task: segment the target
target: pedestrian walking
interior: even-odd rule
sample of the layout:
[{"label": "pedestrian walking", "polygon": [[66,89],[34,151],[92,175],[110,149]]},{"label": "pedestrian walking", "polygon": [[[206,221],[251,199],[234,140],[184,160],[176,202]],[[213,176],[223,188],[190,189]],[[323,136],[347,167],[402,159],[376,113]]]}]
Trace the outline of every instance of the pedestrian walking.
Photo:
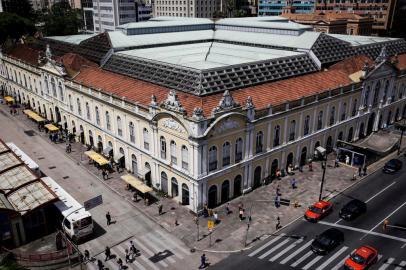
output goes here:
[{"label": "pedestrian walking", "polygon": [[117,173],[120,173],[120,165],[118,162],[116,165],[116,169]]},{"label": "pedestrian walking", "polygon": [[130,255],[128,249],[125,249],[125,261],[126,263],[131,262],[130,257]]},{"label": "pedestrian walking", "polygon": [[241,222],[243,220],[243,216],[244,212],[243,208],[240,208],[239,213],[239,217]]},{"label": "pedestrian walking", "polygon": [[292,189],[296,189],[297,187],[297,183],[295,178],[292,178],[291,181],[291,185]]},{"label": "pedestrian walking", "polygon": [[311,160],[308,165],[310,173],[311,172],[313,171],[312,163]]},{"label": "pedestrian walking", "polygon": [[130,240],[129,248],[131,255],[132,253],[133,258],[134,258],[137,252],[137,250],[132,240]]},{"label": "pedestrian walking", "polygon": [[84,252],[84,259],[85,261],[90,260],[90,252],[86,249]]},{"label": "pedestrian walking", "polygon": [[205,254],[204,253],[201,257],[201,263],[199,267],[199,269],[206,268],[207,264],[207,259]]},{"label": "pedestrian walking", "polygon": [[105,172],[105,175],[106,179],[104,180],[108,180],[109,178],[109,173],[107,169]]},{"label": "pedestrian walking", "polygon": [[280,229],[281,225],[280,221],[280,217],[278,215],[277,217],[276,230]]},{"label": "pedestrian walking", "polygon": [[105,252],[105,261],[108,261],[111,257],[111,252],[109,247],[107,246],[106,245]]},{"label": "pedestrian walking", "polygon": [[103,180],[106,180],[106,173],[104,169],[102,171]]},{"label": "pedestrian walking", "polygon": [[278,194],[275,199],[275,207],[278,208],[279,208],[281,204],[280,203],[280,197]]},{"label": "pedestrian walking", "polygon": [[362,169],[360,165],[358,168],[358,174],[361,178],[362,174]]},{"label": "pedestrian walking", "polygon": [[345,157],[345,161],[348,166],[350,162],[350,158],[347,154]]},{"label": "pedestrian walking", "polygon": [[366,176],[367,174],[367,165],[365,164],[363,168],[363,175]]},{"label": "pedestrian walking", "polygon": [[215,224],[218,224],[219,220],[218,219],[218,215],[216,211],[214,211],[213,215]]},{"label": "pedestrian walking", "polygon": [[136,190],[133,195],[133,201],[136,202],[138,201],[138,195]]},{"label": "pedestrian walking", "polygon": [[109,212],[107,212],[106,215],[107,226],[109,226],[111,223],[111,216]]},{"label": "pedestrian walking", "polygon": [[277,196],[281,196],[280,186],[278,183],[276,190],[276,194]]},{"label": "pedestrian walking", "polygon": [[101,260],[98,260],[97,262],[98,270],[103,270],[104,268],[104,266]]},{"label": "pedestrian walking", "polygon": [[122,270],[123,268],[123,262],[121,258],[120,257],[117,261],[117,263],[119,266],[119,270]]},{"label": "pedestrian walking", "polygon": [[231,211],[230,212],[230,207],[229,203],[227,203],[226,208],[226,214],[229,215]]},{"label": "pedestrian walking", "polygon": [[334,165],[335,168],[339,167],[339,161],[338,157],[336,157]]},{"label": "pedestrian walking", "polygon": [[162,215],[163,210],[163,206],[164,205],[160,204],[159,203],[158,208],[159,215]]},{"label": "pedestrian walking", "polygon": [[355,181],[357,177],[357,171],[355,170],[353,175],[352,180]]}]

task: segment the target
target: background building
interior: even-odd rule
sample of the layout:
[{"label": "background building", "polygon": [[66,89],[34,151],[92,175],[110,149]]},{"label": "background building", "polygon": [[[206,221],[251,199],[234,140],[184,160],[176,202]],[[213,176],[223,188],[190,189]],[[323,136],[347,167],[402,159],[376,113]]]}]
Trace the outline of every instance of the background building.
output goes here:
[{"label": "background building", "polygon": [[137,14],[136,21],[139,22],[146,21],[150,19],[152,16],[152,6],[150,5],[144,5],[146,4],[136,2],[135,4],[136,6],[136,16]]},{"label": "background building", "polygon": [[338,34],[359,35],[369,35],[372,33],[373,19],[350,13],[315,13],[307,14],[287,13],[283,13],[282,16],[291,20],[298,23],[309,25],[313,27],[314,31],[326,33]]},{"label": "background building", "polygon": [[94,13],[93,6],[93,0],[81,0],[81,5],[83,12],[84,29],[85,31],[94,32],[94,26],[93,11]]},{"label": "background building", "polygon": [[94,30],[95,32],[114,31],[117,26],[128,23],[137,21],[136,6],[136,1],[134,0],[118,1],[120,0],[93,0],[93,10]]},{"label": "background building", "polygon": [[155,0],[153,7],[154,17],[162,16],[179,17],[185,17],[208,18],[213,18],[216,12],[223,12],[225,4],[220,0],[187,0]]},{"label": "background building", "polygon": [[374,19],[373,31],[377,34],[384,34],[393,27],[393,19],[394,17],[396,0],[388,0],[384,1],[380,0],[370,0],[352,1],[330,0],[317,0],[316,5],[316,11],[321,12],[335,12],[333,13],[342,12],[347,12],[357,14],[363,16],[369,17]]},{"label": "background building", "polygon": [[295,13],[306,13],[306,14],[314,12],[315,8],[315,2],[312,0],[259,0],[258,7],[258,16],[275,16],[279,15],[283,13],[283,8],[286,7],[291,6],[295,9]]}]

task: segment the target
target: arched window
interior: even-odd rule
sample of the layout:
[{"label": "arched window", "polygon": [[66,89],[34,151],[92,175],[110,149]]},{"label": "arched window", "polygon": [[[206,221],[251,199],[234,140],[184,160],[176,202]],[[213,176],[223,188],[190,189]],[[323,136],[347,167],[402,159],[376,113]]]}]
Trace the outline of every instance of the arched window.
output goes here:
[{"label": "arched window", "polygon": [[225,142],[222,147],[222,157],[223,167],[226,166],[228,166],[230,163],[230,153],[231,147],[229,142]]},{"label": "arched window", "polygon": [[52,77],[51,82],[52,93],[54,97],[57,97],[57,93],[56,86],[55,78],[53,78]]},{"label": "arched window", "polygon": [[166,159],[166,150],[167,152],[166,141],[165,139],[162,135],[160,138],[160,154],[162,159]]},{"label": "arched window", "polygon": [[242,138],[238,138],[236,141],[235,146],[235,163],[237,163],[242,160],[243,148],[243,142]]},{"label": "arched window", "polygon": [[364,96],[364,107],[367,107],[369,104],[370,86],[368,86],[365,91]]},{"label": "arched window", "polygon": [[289,141],[293,141],[295,138],[296,125],[296,121],[294,120],[292,120],[290,124],[289,133]]},{"label": "arched window", "polygon": [[385,104],[387,100],[389,88],[389,80],[387,80],[385,84],[384,92],[383,95],[382,100],[383,104]]},{"label": "arched window", "polygon": [[212,171],[217,169],[217,150],[216,146],[213,146],[209,148],[209,171]]},{"label": "arched window", "polygon": [[329,125],[333,125],[335,121],[335,107],[334,105],[331,109],[330,114]]},{"label": "arched window", "polygon": [[49,93],[49,84],[48,79],[45,75],[44,81],[44,85],[45,91],[48,95]]},{"label": "arched window", "polygon": [[405,86],[403,84],[399,87],[398,94],[398,99],[401,99],[403,97],[405,89]]},{"label": "arched window", "polygon": [[278,124],[276,127],[275,125],[274,131],[274,135],[273,146],[275,147],[279,145],[280,143],[280,127]]},{"label": "arched window", "polygon": [[86,102],[85,107],[86,107],[86,111],[87,119],[90,120],[91,120],[91,117],[89,104],[90,103]]},{"label": "arched window", "polygon": [[82,110],[80,100],[78,97],[76,101],[77,102],[76,106],[77,104],[77,111],[80,116],[82,115]]},{"label": "arched window", "polygon": [[73,111],[73,106],[72,99],[71,95],[68,95],[68,100],[70,111]]},{"label": "arched window", "polygon": [[59,82],[58,87],[60,99],[63,101],[64,99],[63,87],[61,82]]},{"label": "arched window", "polygon": [[317,130],[320,130],[322,128],[323,124],[323,111],[320,111],[318,115],[317,126]]},{"label": "arched window", "polygon": [[184,145],[183,145],[181,150],[182,164],[182,169],[187,170],[188,170],[188,148]]},{"label": "arched window", "polygon": [[357,105],[357,99],[355,99],[353,103],[353,106],[351,116],[354,117],[356,115],[358,103]]},{"label": "arched window", "polygon": [[171,180],[171,193],[172,197],[177,197],[179,195],[179,191],[177,179],[174,177],[172,177]]},{"label": "arched window", "polygon": [[133,122],[130,122],[129,125],[129,132],[130,142],[135,143],[135,135],[134,126]]},{"label": "arched window", "polygon": [[308,135],[310,130],[310,117],[308,114],[305,118],[304,123],[304,129],[303,133],[304,135]]},{"label": "arched window", "polygon": [[147,129],[145,127],[143,130],[144,149],[149,150],[150,141],[149,137],[149,133]]},{"label": "arched window", "polygon": [[346,114],[347,104],[344,102],[342,106],[341,111],[340,121],[344,121],[346,117]]},{"label": "arched window", "polygon": [[257,132],[256,137],[256,153],[259,153],[263,151],[263,133],[264,132],[261,131]]},{"label": "arched window", "polygon": [[110,116],[108,111],[105,112],[105,116],[106,126],[107,130],[111,130],[111,123]]},{"label": "arched window", "polygon": [[171,163],[177,165],[177,150],[176,143],[173,141],[171,141],[170,144]]},{"label": "arched window", "polygon": [[100,126],[100,113],[98,108],[96,105],[95,110],[96,124]]},{"label": "arched window", "polygon": [[26,87],[28,86],[27,83],[26,76],[24,73],[23,77],[24,79],[23,85]]},{"label": "arched window", "polygon": [[119,116],[117,116],[117,128],[118,136],[122,137],[121,136],[123,135],[122,124],[121,117]]},{"label": "arched window", "polygon": [[373,105],[376,105],[378,103],[379,99],[379,94],[381,86],[381,84],[379,80],[375,87],[374,95],[373,100]]}]

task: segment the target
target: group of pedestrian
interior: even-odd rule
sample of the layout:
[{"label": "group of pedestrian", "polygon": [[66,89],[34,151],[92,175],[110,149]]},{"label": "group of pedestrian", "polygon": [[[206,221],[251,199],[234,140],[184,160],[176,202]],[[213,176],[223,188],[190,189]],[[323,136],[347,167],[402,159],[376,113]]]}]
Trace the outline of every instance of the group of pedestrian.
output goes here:
[{"label": "group of pedestrian", "polygon": [[[136,248],[134,242],[130,239],[129,246],[129,247],[125,249],[125,263],[130,263],[134,261],[136,256],[138,256],[140,251]],[[107,246],[106,245],[105,252],[105,262],[111,259],[113,256],[109,247]],[[119,270],[125,269],[123,261],[121,258],[118,258],[117,261],[116,261],[119,267]],[[104,266],[101,260],[97,261],[98,268],[99,270],[103,270]],[[86,256],[86,250],[85,252],[85,258]]]},{"label": "group of pedestrian", "polygon": [[10,114],[13,115],[18,115],[18,112],[16,108],[10,108]]},{"label": "group of pedestrian", "polygon": [[69,142],[66,146],[66,150],[65,148],[66,152],[67,153],[71,153],[72,151],[72,147],[70,143]]},{"label": "group of pedestrian", "polygon": [[104,169],[102,169],[102,174],[103,180],[108,180],[109,175],[108,177],[108,171]]}]

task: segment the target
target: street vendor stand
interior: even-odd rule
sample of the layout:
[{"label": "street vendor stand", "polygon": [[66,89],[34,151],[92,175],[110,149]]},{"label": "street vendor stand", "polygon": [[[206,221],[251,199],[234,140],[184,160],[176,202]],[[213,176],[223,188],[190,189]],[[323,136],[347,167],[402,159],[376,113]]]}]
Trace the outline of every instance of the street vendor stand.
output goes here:
[{"label": "street vendor stand", "polygon": [[101,169],[106,168],[106,169],[111,169],[109,168],[108,168],[109,162],[108,160],[101,155],[96,152],[92,150],[84,152],[85,155],[89,157],[90,160],[94,161],[97,166]]},{"label": "street vendor stand", "polygon": [[151,203],[157,199],[150,193],[154,190],[152,188],[148,186],[141,180],[137,177],[133,175],[129,174],[121,176],[121,179],[125,181],[127,184],[128,189],[134,188],[136,191],[144,200],[148,198],[149,203]]}]

